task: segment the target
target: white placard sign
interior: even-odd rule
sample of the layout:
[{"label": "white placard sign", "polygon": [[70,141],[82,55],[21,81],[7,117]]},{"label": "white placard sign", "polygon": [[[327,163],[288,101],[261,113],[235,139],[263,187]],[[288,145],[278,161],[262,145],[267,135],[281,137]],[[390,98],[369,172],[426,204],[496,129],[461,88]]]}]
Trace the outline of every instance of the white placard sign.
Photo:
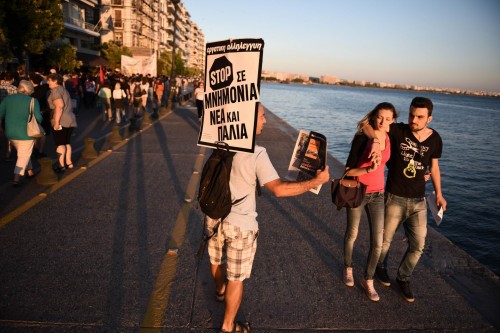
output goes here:
[{"label": "white placard sign", "polygon": [[260,39],[238,39],[206,43],[206,54],[204,87],[205,91],[204,100],[204,109],[198,142],[198,146],[216,147],[216,143],[222,141],[226,143],[231,151],[253,152],[255,143],[255,129],[257,118],[257,103],[260,97],[260,82],[264,41]]}]

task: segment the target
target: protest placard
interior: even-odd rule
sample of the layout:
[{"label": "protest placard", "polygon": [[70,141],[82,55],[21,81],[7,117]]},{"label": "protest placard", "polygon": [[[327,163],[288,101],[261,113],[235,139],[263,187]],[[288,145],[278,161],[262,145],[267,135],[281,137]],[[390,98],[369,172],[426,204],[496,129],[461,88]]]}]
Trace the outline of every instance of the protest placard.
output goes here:
[{"label": "protest placard", "polygon": [[220,141],[225,142],[231,151],[253,152],[255,144],[255,130],[257,118],[257,103],[260,98],[260,82],[264,41],[260,39],[239,39],[214,42],[206,44],[204,112],[201,122],[198,145],[215,148]]}]

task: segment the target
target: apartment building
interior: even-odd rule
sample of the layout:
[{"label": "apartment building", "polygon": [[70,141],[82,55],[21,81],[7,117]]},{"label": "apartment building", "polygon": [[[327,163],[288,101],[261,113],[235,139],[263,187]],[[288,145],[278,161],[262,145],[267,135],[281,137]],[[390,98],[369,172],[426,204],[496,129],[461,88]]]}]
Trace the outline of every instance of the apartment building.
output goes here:
[{"label": "apartment building", "polygon": [[92,66],[97,66],[105,63],[101,57],[97,47],[100,43],[100,36],[98,23],[100,19],[100,12],[98,0],[63,0],[61,4],[63,13],[63,21],[64,29],[62,37],[70,42],[73,46],[77,48],[77,57],[87,65]]},{"label": "apartment building", "polygon": [[187,66],[196,66],[202,69],[204,64],[204,46],[205,42],[203,32],[191,21],[189,13],[182,2],[170,0],[101,0],[100,13],[100,30],[101,42],[116,41],[130,49],[134,57],[147,57],[155,53],[159,55],[164,51],[172,52],[174,48],[174,40],[176,53],[180,51],[181,55]]}]

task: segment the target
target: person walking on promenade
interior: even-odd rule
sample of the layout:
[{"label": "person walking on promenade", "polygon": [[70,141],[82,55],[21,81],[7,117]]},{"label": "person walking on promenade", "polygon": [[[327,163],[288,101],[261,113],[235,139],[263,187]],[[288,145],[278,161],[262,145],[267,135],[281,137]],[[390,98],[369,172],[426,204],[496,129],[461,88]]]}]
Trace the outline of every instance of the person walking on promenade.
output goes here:
[{"label": "person walking on promenade", "polygon": [[143,96],[147,95],[146,91],[141,89],[141,80],[140,78],[136,78],[131,87],[132,96],[131,97],[130,103],[133,107],[133,117],[135,118],[139,118],[142,116],[143,100]]},{"label": "person walking on promenade", "polygon": [[[344,262],[343,281],[346,286],[354,286],[352,258],[354,245],[357,237],[363,209],[366,212],[370,231],[370,248],[361,285],[369,299],[378,302],[380,298],[373,284],[373,278],[382,247],[384,224],[384,167],[391,154],[390,144],[388,134],[390,125],[397,117],[396,108],[390,103],[384,102],[379,104],[358,123],[358,130],[353,139],[350,152],[346,164],[346,176],[356,176],[366,187],[366,193],[363,201],[360,206],[353,208],[347,208],[347,224],[344,239]],[[368,140],[361,130],[366,124],[370,124],[373,128],[376,136],[374,141]],[[372,162],[369,156],[373,143],[380,144],[381,154]]]},{"label": "person walking on promenade", "polygon": [[121,87],[121,86],[120,82],[116,82],[115,87],[112,93],[112,95],[114,103],[113,103],[115,111],[115,117],[116,124],[120,124],[121,120],[127,121],[125,112],[126,110],[126,98],[127,96],[125,92]]},{"label": "person walking on promenade", "polygon": [[107,121],[111,122],[113,118],[113,115],[111,106],[111,102],[112,92],[110,88],[110,83],[107,79],[99,90],[98,95],[100,100],[101,110],[101,111],[103,115],[103,122]]},{"label": "person walking on promenade", "polygon": [[[4,98],[10,95],[17,93],[17,86],[13,85],[16,79],[16,73],[12,72],[6,72],[2,74],[0,85],[0,102],[2,102]],[[6,150],[5,161],[8,162],[12,161],[12,146],[9,140],[7,138],[6,146]],[[2,130],[5,130],[4,124],[2,124]]]},{"label": "person walking on promenade", "polygon": [[204,100],[204,89],[203,82],[200,82],[194,91],[193,97],[194,97],[197,109],[198,117],[198,118],[201,122],[201,118],[203,114]]},{"label": "person walking on promenade", "polygon": [[155,84],[156,99],[159,107],[162,105],[162,101],[165,88],[165,85],[161,77],[160,77],[156,79]]},{"label": "person walking on promenade", "polygon": [[[227,218],[219,224],[218,233],[209,240],[208,249],[211,266],[211,273],[216,285],[216,299],[221,302],[225,300],[225,310],[221,332],[250,332],[250,323],[234,322],[243,297],[243,281],[250,277],[257,244],[257,238],[259,230],[257,219],[255,190],[258,184],[262,184],[277,197],[294,196],[304,193],[317,186],[330,180],[328,165],[323,171],[318,171],[315,178],[299,182],[287,182],[280,179],[270,160],[265,148],[256,145],[253,153],[237,152],[233,158],[230,181],[230,186],[232,198],[244,198],[237,205],[233,205]],[[256,135],[260,135],[266,122],[264,107],[259,102]],[[206,232],[210,235],[219,220],[211,219],[207,216]]]},{"label": "person walking on promenade", "polygon": [[97,88],[96,83],[92,75],[88,74],[86,79],[84,83],[84,104],[87,109],[90,109],[95,107],[95,99]]},{"label": "person walking on promenade", "polygon": [[[408,124],[400,123],[395,123],[391,125],[389,133],[392,154],[388,164],[388,173],[386,185],[385,199],[386,203],[383,244],[376,271],[376,278],[385,286],[390,286],[390,280],[387,271],[388,252],[394,235],[399,226],[403,224],[408,244],[406,251],[399,266],[396,279],[404,298],[409,302],[414,302],[414,295],[410,288],[410,278],[423,252],[427,230],[427,207],[425,193],[426,172],[429,169],[436,197],[436,204],[446,210],[447,203],[442,194],[440,168],[437,160],[441,157],[443,145],[441,137],[434,129],[427,127],[432,120],[433,104],[430,99],[423,97],[414,97],[409,108]],[[368,125],[363,128],[363,132],[371,139],[376,138],[372,126]],[[379,144],[375,144],[375,150],[379,152]]]},{"label": "person walking on promenade", "polygon": [[164,93],[162,102],[162,106],[166,106],[170,95],[170,80],[168,76],[164,78]]},{"label": "person walking on promenade", "polygon": [[77,73],[73,72],[72,74],[71,72],[71,81],[73,86],[75,90],[74,92],[74,96],[70,96],[74,99],[76,99],[76,110],[75,115],[78,115],[78,109],[80,108],[83,91],[80,79]]},{"label": "person walking on promenade", "polygon": [[145,113],[146,111],[147,103],[149,98],[150,88],[150,83],[147,77],[145,76],[141,79],[140,83],[140,87],[142,94],[141,99],[142,97],[142,107]]},{"label": "person walking on promenade", "polygon": [[31,102],[33,99],[33,112],[36,119],[40,124],[42,118],[38,101],[30,96],[33,94],[34,88],[31,82],[25,80],[21,80],[16,94],[8,95],[0,104],[0,117],[5,123],[5,134],[17,151],[17,158],[16,165],[14,169],[14,178],[12,184],[18,187],[21,183],[21,179],[25,174],[28,178],[34,176],[31,161],[31,156],[35,141],[34,138],[27,135],[27,125],[31,110]]},{"label": "person walking on promenade", "polygon": [[50,74],[48,77],[48,84],[51,91],[47,101],[52,112],[51,122],[52,126],[52,133],[56,147],[56,151],[58,158],[57,165],[54,170],[57,172],[62,172],[66,170],[66,168],[73,169],[72,156],[72,148],[70,142],[72,132],[77,125],[75,114],[72,111],[71,99],[69,93],[62,85],[63,84],[61,75],[55,74]]},{"label": "person walking on promenade", "polygon": [[40,106],[40,110],[43,119],[41,123],[46,135],[39,137],[35,140],[34,154],[35,158],[46,157],[44,150],[46,141],[46,137],[50,134],[51,130],[50,115],[50,109],[47,102],[47,98],[50,92],[50,89],[47,84],[43,82],[44,78],[39,74],[33,72],[30,76],[30,80],[34,87],[34,91],[32,97],[37,99]]}]

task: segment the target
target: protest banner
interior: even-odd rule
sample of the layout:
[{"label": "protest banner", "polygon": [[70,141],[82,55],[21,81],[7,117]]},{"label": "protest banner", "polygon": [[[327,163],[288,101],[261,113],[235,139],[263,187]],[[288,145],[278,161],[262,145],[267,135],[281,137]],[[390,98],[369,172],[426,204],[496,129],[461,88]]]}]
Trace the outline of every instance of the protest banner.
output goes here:
[{"label": "protest banner", "polygon": [[121,55],[121,70],[124,75],[131,76],[136,74],[140,74],[145,75],[149,74],[154,77],[157,76],[157,58],[156,53],[148,57],[132,57]]},{"label": "protest banner", "polygon": [[231,151],[253,152],[255,144],[255,133],[257,117],[257,103],[260,98],[260,82],[264,41],[260,39],[239,39],[214,42],[206,44],[204,111],[199,134],[198,145],[215,148],[220,141],[225,142]]}]

